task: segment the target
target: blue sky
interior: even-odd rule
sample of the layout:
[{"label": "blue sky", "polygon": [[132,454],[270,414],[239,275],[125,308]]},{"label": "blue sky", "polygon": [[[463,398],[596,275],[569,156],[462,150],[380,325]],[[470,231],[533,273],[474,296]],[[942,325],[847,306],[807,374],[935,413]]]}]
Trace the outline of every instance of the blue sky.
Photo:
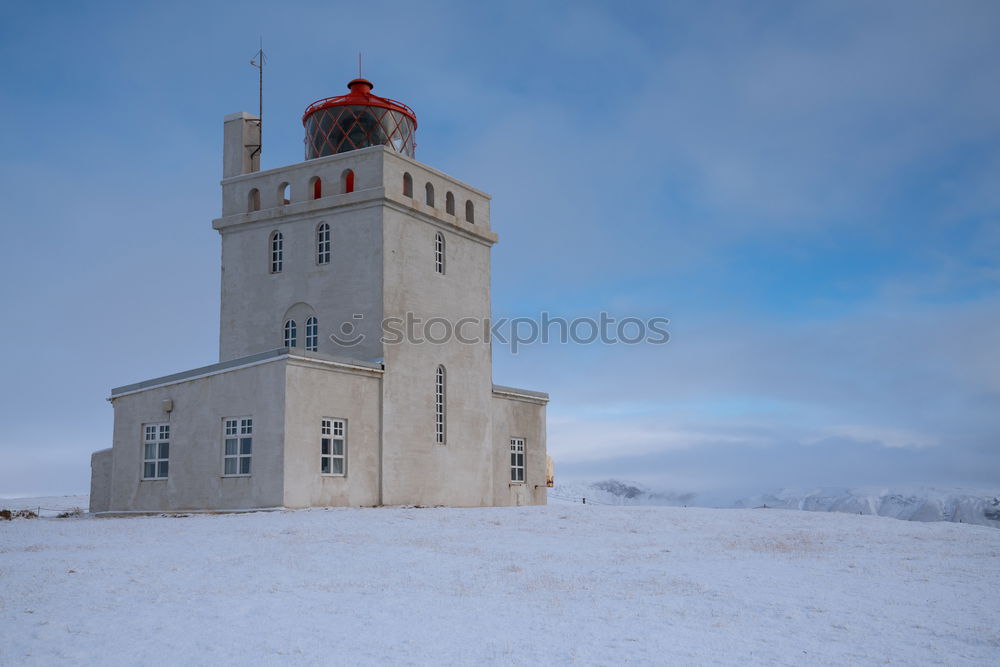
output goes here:
[{"label": "blue sky", "polygon": [[256,108],[256,71],[247,64],[262,34],[270,60],[265,87],[265,169],[302,160],[301,112],[312,100],[344,92],[361,49],[376,92],[407,102],[419,115],[417,158],[493,194],[493,291],[495,315],[669,316],[672,339],[668,346],[531,346],[515,356],[496,348],[495,381],[550,391],[549,448],[564,478],[622,477],[677,490],[760,490],[788,486],[926,483],[995,487],[1000,479],[1000,59],[1000,6],[993,2],[840,2],[418,3],[226,3],[5,3],[1,8],[0,198],[7,253],[0,267],[0,293],[5,307],[0,374],[0,495],[87,491],[90,452],[111,444],[110,387],[214,362],[217,354],[219,241],[209,222],[219,213],[222,116]]}]

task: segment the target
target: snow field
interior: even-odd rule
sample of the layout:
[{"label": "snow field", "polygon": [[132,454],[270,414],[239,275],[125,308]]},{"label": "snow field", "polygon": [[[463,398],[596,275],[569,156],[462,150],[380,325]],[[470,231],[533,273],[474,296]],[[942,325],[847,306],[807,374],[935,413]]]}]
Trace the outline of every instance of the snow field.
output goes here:
[{"label": "snow field", "polygon": [[469,509],[329,509],[176,517],[45,519],[0,522],[0,665],[302,664],[749,664],[1000,664],[1000,530],[948,523],[910,523],[881,517],[771,510],[554,505],[546,507]]}]

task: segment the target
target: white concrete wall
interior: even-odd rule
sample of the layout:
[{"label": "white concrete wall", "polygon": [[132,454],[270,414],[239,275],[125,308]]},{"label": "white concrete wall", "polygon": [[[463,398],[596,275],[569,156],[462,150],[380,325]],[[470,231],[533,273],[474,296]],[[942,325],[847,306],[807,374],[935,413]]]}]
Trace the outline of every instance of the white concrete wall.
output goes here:
[{"label": "white concrete wall", "polygon": [[[490,230],[490,195],[426,165],[399,153],[384,148],[381,184],[387,198],[404,203],[415,212],[472,232],[488,234]],[[413,197],[405,197],[403,193],[403,180],[406,173],[411,175],[413,186]],[[434,206],[427,205],[425,186],[430,182],[435,189]],[[447,192],[452,192],[455,199],[455,214],[446,213]],[[465,218],[467,201],[472,201],[474,210],[473,223],[468,223]],[[492,241],[497,241],[494,235]]]},{"label": "white concrete wall", "polygon": [[[332,202],[331,198],[342,194],[341,179],[344,170],[350,169],[355,172],[355,192],[382,187],[382,155],[387,149],[377,146],[301,162],[277,168],[225,178],[222,182],[222,217],[215,222],[244,222],[289,213],[296,213],[328,207]],[[254,213],[248,211],[248,193],[255,188],[261,193],[261,211]],[[313,197],[312,180],[318,177],[322,180],[322,200],[316,201]],[[284,204],[279,189],[283,183],[289,183],[291,193],[290,204]]]},{"label": "white concrete wall", "polygon": [[[330,198],[343,200],[323,209],[222,228],[222,283],[220,329],[220,362],[283,346],[283,319],[289,309],[299,303],[306,304],[314,311],[319,323],[319,352],[370,361],[381,356],[380,335],[382,284],[381,202],[373,193],[355,193]],[[322,222],[331,226],[331,261],[326,264],[317,264],[317,228]],[[366,338],[357,346],[341,347],[328,336],[338,331],[343,323],[349,323]],[[283,269],[281,273],[270,273],[270,237],[275,230],[283,234]],[[305,320],[300,318],[298,324],[298,346],[305,347]]]},{"label": "white concrete wall", "polygon": [[[385,503],[390,504],[410,503],[473,506],[491,504],[491,356],[489,343],[464,344],[453,339],[443,343],[385,345],[383,430]],[[417,171],[409,161],[387,158],[387,183],[399,178],[399,185],[384,213],[384,299],[386,317],[405,318],[408,312],[421,319],[442,318],[453,323],[466,316],[482,321],[489,316],[490,239],[478,234],[489,227],[485,217],[474,235],[463,230],[464,223],[441,221],[439,216],[425,216],[417,203],[401,195],[401,169]],[[435,443],[434,408],[435,372],[440,363],[447,370],[446,444]],[[446,274],[435,273],[434,240],[439,231],[446,239]],[[422,196],[421,181],[416,180],[414,193]]]},{"label": "white concrete wall", "polygon": [[[286,396],[284,490],[284,507],[333,506],[372,506],[380,504],[379,485],[381,371],[350,371],[310,361],[290,361],[288,367],[285,388]],[[323,418],[346,419],[346,474],[342,476],[323,475],[320,468],[321,422]]]},{"label": "white concrete wall", "polygon": [[93,513],[108,511],[110,504],[112,464],[113,460],[113,449],[109,448],[92,453],[91,459],[91,481],[89,501],[89,511]]},{"label": "white concrete wall", "polygon": [[[545,401],[494,394],[493,399],[493,425],[494,456],[492,461],[494,494],[492,504],[497,506],[518,505],[543,505],[547,503],[546,479],[546,406]],[[514,437],[525,438],[525,483],[511,483],[510,439]]]},{"label": "white concrete wall", "polygon": [[[109,509],[113,511],[145,511],[203,509],[230,509],[281,506],[283,501],[283,462],[285,403],[285,360],[278,360],[112,398],[115,414],[114,446]],[[223,477],[223,417],[252,416],[254,421],[252,471],[251,477]],[[143,450],[143,424],[168,422],[171,427],[169,477],[165,480],[142,480]],[[163,401],[173,401],[173,411],[164,413]]]}]

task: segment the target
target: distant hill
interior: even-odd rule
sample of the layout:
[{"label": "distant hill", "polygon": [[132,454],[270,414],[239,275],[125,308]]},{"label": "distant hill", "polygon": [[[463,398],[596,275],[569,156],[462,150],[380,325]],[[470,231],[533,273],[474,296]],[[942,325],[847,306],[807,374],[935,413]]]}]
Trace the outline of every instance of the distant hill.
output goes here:
[{"label": "distant hill", "polygon": [[550,491],[549,497],[552,502],[581,502],[585,497],[588,503],[603,505],[637,505],[791,509],[876,515],[912,521],[947,521],[976,524],[1000,528],[1000,491],[959,488],[919,487],[866,487],[854,488],[840,487],[805,490],[788,489],[732,500],[719,495],[690,492],[657,491],[638,483],[609,479],[600,481],[559,484]]},{"label": "distant hill", "polygon": [[912,521],[948,521],[1000,527],[1000,492],[952,488],[916,487],[886,488],[863,487],[859,488],[828,488],[804,491],[789,489],[744,499],[734,503],[734,507],[768,507],[814,511],[827,511],[877,515]]}]

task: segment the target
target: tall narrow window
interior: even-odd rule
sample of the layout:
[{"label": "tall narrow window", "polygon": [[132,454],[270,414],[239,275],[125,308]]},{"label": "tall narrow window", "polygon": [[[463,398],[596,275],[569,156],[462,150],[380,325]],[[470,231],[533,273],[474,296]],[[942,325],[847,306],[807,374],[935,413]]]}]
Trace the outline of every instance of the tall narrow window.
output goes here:
[{"label": "tall narrow window", "polygon": [[346,475],[346,421],[341,419],[322,418],[321,423],[321,473],[331,475]]},{"label": "tall narrow window", "polygon": [[256,188],[252,188],[248,194],[248,212],[252,212],[259,211],[261,207],[260,194],[259,190]]},{"label": "tall narrow window", "polygon": [[467,200],[465,207],[465,218],[467,222],[471,223],[475,223],[474,209],[474,205],[471,200]]},{"label": "tall narrow window", "polygon": [[237,418],[225,418],[224,423],[224,475],[231,476],[246,476],[251,474],[252,445],[253,435],[253,421],[251,417],[239,417]]},{"label": "tall narrow window", "polygon": [[445,274],[445,240],[442,233],[438,232],[435,236],[434,255],[435,271],[440,274]]},{"label": "tall narrow window", "polygon": [[270,273],[281,273],[283,269],[283,237],[282,233],[277,231],[272,233],[270,243],[271,256],[270,265]]},{"label": "tall narrow window", "polygon": [[347,169],[341,174],[341,193],[350,193],[354,191],[355,177],[353,170]]},{"label": "tall narrow window", "polygon": [[436,372],[435,383],[435,442],[441,444],[445,444],[446,426],[446,371],[443,365],[439,365]]},{"label": "tall narrow window", "polygon": [[143,479],[164,479],[168,478],[170,428],[170,424],[147,424],[144,428]]},{"label": "tall narrow window", "polygon": [[318,351],[318,320],[314,317],[309,317],[306,322],[306,327],[305,346],[307,351]]},{"label": "tall narrow window", "polygon": [[317,264],[326,264],[330,262],[331,256],[331,237],[330,226],[326,223],[321,223],[317,229]]},{"label": "tall narrow window", "polygon": [[453,193],[449,191],[446,194],[446,213],[451,215],[455,215],[455,199]]},{"label": "tall narrow window", "polygon": [[413,197],[413,183],[411,175],[408,173],[404,173],[403,178],[403,195],[407,197]]},{"label": "tall narrow window", "polygon": [[289,183],[285,182],[280,185],[278,189],[278,201],[279,205],[286,205],[290,203],[291,189]]},{"label": "tall narrow window", "polygon": [[425,203],[429,206],[434,208],[435,202],[435,198],[434,187],[429,181],[425,186]]},{"label": "tall narrow window", "polygon": [[292,348],[297,347],[297,323],[293,320],[289,320],[285,322],[283,329],[283,346],[287,348]]},{"label": "tall narrow window", "polygon": [[323,196],[322,193],[322,180],[318,177],[314,177],[311,182],[313,195],[313,199],[319,199]]},{"label": "tall narrow window", "polygon": [[525,482],[525,466],[524,462],[525,446],[525,442],[523,438],[511,438],[510,442],[511,454],[511,462],[510,466],[511,472],[511,482]]}]

